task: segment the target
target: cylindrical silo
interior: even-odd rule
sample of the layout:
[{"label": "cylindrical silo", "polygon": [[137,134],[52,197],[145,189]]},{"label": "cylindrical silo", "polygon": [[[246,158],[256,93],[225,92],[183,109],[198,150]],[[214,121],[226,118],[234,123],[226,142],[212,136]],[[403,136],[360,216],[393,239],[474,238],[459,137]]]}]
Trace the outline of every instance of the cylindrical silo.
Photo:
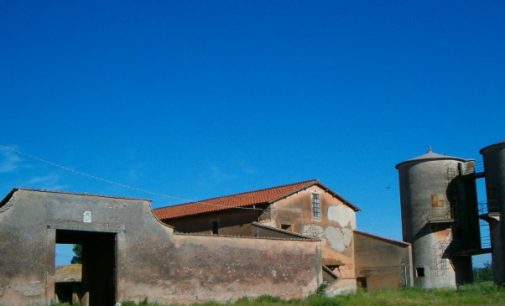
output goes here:
[{"label": "cylindrical silo", "polygon": [[[466,253],[462,252],[463,249],[476,248],[480,247],[476,198],[470,187],[470,193],[466,189],[467,181],[462,179],[469,172],[473,172],[473,161],[434,153],[430,149],[427,153],[413,159],[402,162],[396,165],[399,172],[402,221],[403,239],[412,244],[412,251],[414,274],[414,285],[423,288],[433,288],[456,287],[457,283],[472,281],[471,268],[471,257]],[[458,225],[457,215],[464,219],[458,222],[470,222],[472,230],[467,232],[472,236],[455,241],[455,236],[462,235],[465,227]],[[458,208],[466,211],[461,214],[454,214]],[[460,243],[467,238],[469,243]],[[467,206],[470,207],[470,212],[466,213]]]},{"label": "cylindrical silo", "polygon": [[501,226],[500,216],[503,218],[505,211],[505,141],[497,143],[479,150],[483,157],[488,208],[488,220],[491,233],[491,239],[494,280],[497,284],[505,284],[505,226]]}]

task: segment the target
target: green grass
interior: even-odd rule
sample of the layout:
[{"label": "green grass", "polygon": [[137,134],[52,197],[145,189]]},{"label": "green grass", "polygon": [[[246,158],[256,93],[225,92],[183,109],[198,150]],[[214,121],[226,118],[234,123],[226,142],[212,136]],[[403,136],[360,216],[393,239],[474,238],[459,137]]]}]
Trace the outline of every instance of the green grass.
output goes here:
[{"label": "green grass", "polygon": [[[267,296],[261,296],[255,299],[242,298],[235,302],[222,304],[210,301],[209,302],[193,304],[193,306],[219,306],[223,305],[232,306],[280,306],[289,305],[312,306],[363,306],[414,305],[438,305],[442,306],[453,305],[505,305],[505,288],[495,285],[491,282],[482,282],[469,285],[461,286],[456,290],[442,289],[435,289],[427,290],[412,288],[397,290],[388,290],[368,292],[364,291],[359,291],[355,294],[333,297],[327,297],[320,295],[313,295],[303,299],[299,299],[284,301],[277,297]],[[162,304],[152,303],[145,301],[139,303],[129,302],[123,302],[121,306],[163,306]],[[180,306],[174,304],[170,306]]]}]

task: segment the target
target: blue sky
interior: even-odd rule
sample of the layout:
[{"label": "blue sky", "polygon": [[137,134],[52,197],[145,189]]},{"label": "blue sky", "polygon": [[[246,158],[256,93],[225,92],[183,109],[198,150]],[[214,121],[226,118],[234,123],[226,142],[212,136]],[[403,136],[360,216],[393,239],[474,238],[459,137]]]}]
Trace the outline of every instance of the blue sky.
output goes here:
[{"label": "blue sky", "polygon": [[[121,1],[0,1],[0,99],[2,114],[0,144],[100,177],[182,199],[199,199],[316,178],[360,207],[357,226],[363,230],[401,240],[401,226],[396,163],[421,154],[431,145],[435,152],[480,160],[478,149],[504,139],[503,116],[505,108],[505,1]],[[3,149],[0,153],[0,192],[4,194],[18,186],[147,198],[153,199],[153,207],[181,202],[173,198],[143,193],[83,177]]]}]

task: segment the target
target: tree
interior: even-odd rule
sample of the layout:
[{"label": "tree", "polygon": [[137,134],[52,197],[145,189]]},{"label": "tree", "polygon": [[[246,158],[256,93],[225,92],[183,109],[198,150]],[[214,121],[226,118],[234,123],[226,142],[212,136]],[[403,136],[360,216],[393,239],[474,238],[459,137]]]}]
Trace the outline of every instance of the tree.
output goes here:
[{"label": "tree", "polygon": [[73,249],[74,255],[72,259],[71,258],[71,263],[74,264],[82,264],[82,245],[80,244],[74,244]]},{"label": "tree", "polygon": [[488,262],[483,262],[483,267],[479,268],[475,268],[473,269],[474,275],[474,282],[490,281],[493,279],[492,270],[491,264]]}]

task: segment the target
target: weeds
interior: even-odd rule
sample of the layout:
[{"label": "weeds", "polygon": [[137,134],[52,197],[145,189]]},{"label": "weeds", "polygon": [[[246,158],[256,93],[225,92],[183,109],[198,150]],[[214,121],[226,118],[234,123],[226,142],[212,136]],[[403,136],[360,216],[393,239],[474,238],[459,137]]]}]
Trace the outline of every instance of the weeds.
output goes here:
[{"label": "weeds", "polygon": [[132,301],[125,301],[121,303],[121,306],[164,306],[161,304],[148,302],[147,298],[138,303],[138,304]]},{"label": "weeds", "polygon": [[[315,294],[303,299],[295,299],[286,301],[274,296],[264,295],[254,299],[245,297],[242,298],[233,303],[219,303],[210,301],[202,303],[193,304],[193,306],[282,306],[288,305],[311,306],[370,306],[407,305],[411,306],[418,305],[431,305],[435,306],[458,305],[505,305],[505,288],[495,285],[491,282],[481,282],[468,285],[460,286],[457,290],[445,289],[433,289],[427,290],[416,288],[411,288],[395,290],[386,290],[369,292],[361,290],[354,294],[332,297],[327,297],[321,294]],[[138,303],[127,301],[121,303],[122,306],[163,306],[162,304],[154,303],[144,300]],[[56,304],[53,306],[71,306],[68,304]]]}]

